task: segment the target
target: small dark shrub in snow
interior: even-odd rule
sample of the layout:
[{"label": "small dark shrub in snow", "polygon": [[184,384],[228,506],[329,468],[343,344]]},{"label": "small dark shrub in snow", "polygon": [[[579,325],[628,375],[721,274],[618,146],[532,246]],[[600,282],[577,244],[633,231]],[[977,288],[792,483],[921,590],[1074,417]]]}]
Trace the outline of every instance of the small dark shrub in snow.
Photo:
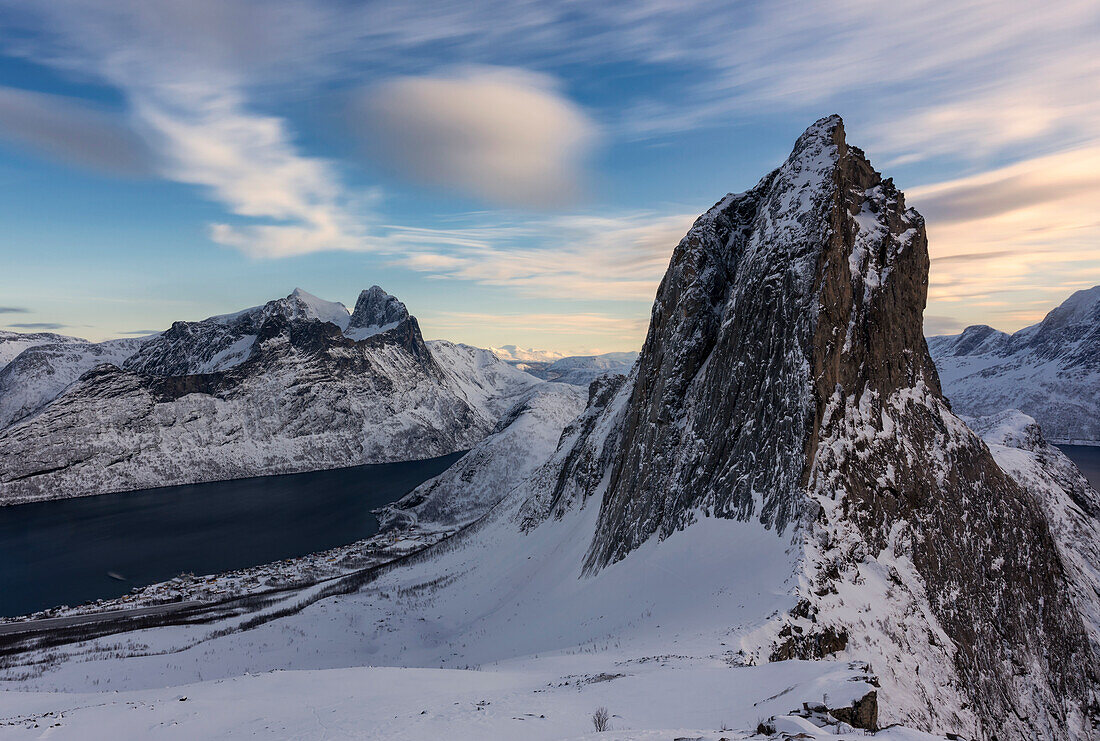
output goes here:
[{"label": "small dark shrub in snow", "polygon": [[593,714],[592,721],[596,731],[601,732],[608,730],[610,715],[606,707],[599,707]]}]

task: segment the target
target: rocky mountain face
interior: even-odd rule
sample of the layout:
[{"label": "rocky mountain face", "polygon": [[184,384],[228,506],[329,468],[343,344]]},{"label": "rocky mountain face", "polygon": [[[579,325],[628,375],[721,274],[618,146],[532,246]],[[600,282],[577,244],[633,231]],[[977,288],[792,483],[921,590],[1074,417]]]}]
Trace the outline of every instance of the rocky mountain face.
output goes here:
[{"label": "rocky mountain face", "polygon": [[435,353],[423,339],[417,322],[398,300],[376,287],[361,294],[355,313],[296,289],[290,296],[250,309],[197,322],[176,322],[169,330],[149,338],[80,345],[56,345],[27,349],[0,373],[9,423],[0,432],[0,504],[330,467],[430,457],[468,448],[487,435],[518,395],[540,382],[500,362],[485,350],[438,342]]},{"label": "rocky mountain face", "polygon": [[1000,468],[985,443],[950,411],[920,328],[927,290],[928,253],[923,219],[846,139],[838,116],[819,120],[801,136],[788,160],[748,192],[727,196],[699,219],[676,249],[655,301],[648,335],[636,367],[620,388],[597,396],[540,475],[523,521],[526,529],[592,500],[600,509],[584,566],[591,576],[623,560],[652,539],[663,540],[710,517],[754,522],[791,540],[799,555],[795,609],[758,638],[762,659],[819,658],[835,655],[869,661],[883,685],[878,700],[885,716],[924,728],[952,730],[999,738],[1086,737],[1095,719],[1099,662],[1091,642],[1098,594],[1078,586],[1066,556],[1081,546],[1059,541],[1049,500]]},{"label": "rocky mountain face", "polygon": [[1011,408],[1019,409],[1036,419],[1048,437],[1058,442],[1100,444],[1100,286],[1075,293],[1040,322],[1010,335],[983,325],[970,326],[959,335],[931,337],[927,343],[939,370],[945,393],[957,411],[969,415],[987,415]]}]

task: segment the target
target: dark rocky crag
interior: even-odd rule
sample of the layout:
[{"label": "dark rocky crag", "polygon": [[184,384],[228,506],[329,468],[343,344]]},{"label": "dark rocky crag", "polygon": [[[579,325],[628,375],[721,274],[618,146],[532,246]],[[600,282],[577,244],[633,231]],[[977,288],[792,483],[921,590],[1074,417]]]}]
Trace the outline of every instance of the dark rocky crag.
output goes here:
[{"label": "dark rocky crag", "polygon": [[[747,193],[728,196],[701,217],[676,249],[654,304],[650,329],[638,363],[623,389],[588,428],[609,430],[604,437],[582,434],[566,455],[550,499],[559,506],[602,493],[598,523],[585,566],[590,573],[623,558],[651,536],[662,538],[704,516],[756,520],[781,534],[790,531],[804,554],[799,607],[785,622],[800,639],[774,649],[793,658],[816,658],[836,650],[873,660],[883,680],[888,714],[931,730],[972,732],[987,738],[1082,737],[1090,732],[1100,671],[1086,634],[1081,608],[1068,595],[1066,571],[1040,499],[1001,471],[980,439],[953,415],[943,396],[921,329],[927,290],[928,253],[923,219],[845,138],[842,120],[835,116],[818,121],[802,135],[788,160]],[[852,608],[853,599],[867,600],[867,611]]]},{"label": "dark rocky crag", "polygon": [[410,316],[405,306],[400,300],[384,291],[380,286],[374,285],[369,289],[362,291],[359,296],[349,321],[348,328],[373,327],[381,327],[401,322]]}]

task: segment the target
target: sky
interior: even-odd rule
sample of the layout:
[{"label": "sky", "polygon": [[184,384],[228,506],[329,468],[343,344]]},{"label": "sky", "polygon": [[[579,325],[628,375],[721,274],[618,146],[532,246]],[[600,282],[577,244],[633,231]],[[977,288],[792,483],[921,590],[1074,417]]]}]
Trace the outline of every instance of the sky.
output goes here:
[{"label": "sky", "polygon": [[56,331],[97,340],[148,332],[283,297],[296,287],[352,306],[359,291],[377,283],[406,302],[427,335],[487,346],[510,344],[576,353],[637,349],[644,338],[652,300],[672,250],[695,217],[727,193],[747,190],[785,158],[799,133],[820,116],[841,113],[849,136],[927,218],[932,262],[926,332],[950,333],[977,322],[1010,331],[1033,323],[1074,291],[1100,282],[1100,3],[1091,0],[887,3],[840,0],[821,2],[493,0],[352,2],[344,0],[128,0],[0,1],[0,329]]}]

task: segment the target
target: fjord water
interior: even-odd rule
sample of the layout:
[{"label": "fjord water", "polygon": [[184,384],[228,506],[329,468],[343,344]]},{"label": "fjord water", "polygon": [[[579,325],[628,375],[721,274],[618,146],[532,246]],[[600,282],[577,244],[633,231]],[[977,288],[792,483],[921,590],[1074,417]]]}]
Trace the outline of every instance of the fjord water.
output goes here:
[{"label": "fjord water", "polygon": [[182,573],[211,574],[299,556],[354,542],[377,533],[378,523],[371,510],[395,501],[424,481],[442,472],[464,453],[460,452],[432,459],[177,486],[0,507],[0,615],[15,616],[62,604],[75,605],[90,600],[122,596],[132,588],[167,580]]},{"label": "fjord water", "polygon": [[1058,445],[1063,453],[1072,460],[1088,480],[1094,489],[1100,490],[1100,446],[1080,445]]}]

